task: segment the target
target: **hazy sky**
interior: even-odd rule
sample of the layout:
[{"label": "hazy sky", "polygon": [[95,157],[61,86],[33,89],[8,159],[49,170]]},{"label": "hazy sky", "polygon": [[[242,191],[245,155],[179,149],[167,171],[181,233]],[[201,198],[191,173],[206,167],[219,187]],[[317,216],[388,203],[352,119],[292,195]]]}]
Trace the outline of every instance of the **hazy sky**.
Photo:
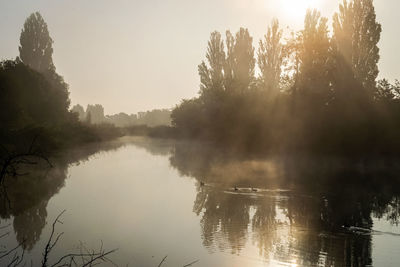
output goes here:
[{"label": "hazy sky", "polygon": [[[300,29],[306,6],[312,5],[320,9],[323,15],[331,18],[338,5],[338,0],[112,0],[0,0],[0,59],[11,59],[18,55],[18,48],[20,31],[27,16],[34,11],[40,11],[47,23],[54,42],[54,61],[58,71],[70,85],[72,104],[79,103],[83,105],[99,103],[105,107],[106,115],[121,112],[134,113],[155,108],[170,108],[185,98],[196,96],[199,88],[199,79],[197,73],[197,66],[204,57],[210,32],[216,30],[223,32],[228,29],[236,32],[241,26],[249,28],[256,45],[273,17],[279,17],[282,26],[289,26],[293,29]],[[399,0],[375,0],[377,16],[383,27],[383,35],[380,43],[381,51],[381,60],[380,64],[381,76],[391,79],[400,78],[400,70],[398,66],[400,59],[400,42],[398,20]]]}]

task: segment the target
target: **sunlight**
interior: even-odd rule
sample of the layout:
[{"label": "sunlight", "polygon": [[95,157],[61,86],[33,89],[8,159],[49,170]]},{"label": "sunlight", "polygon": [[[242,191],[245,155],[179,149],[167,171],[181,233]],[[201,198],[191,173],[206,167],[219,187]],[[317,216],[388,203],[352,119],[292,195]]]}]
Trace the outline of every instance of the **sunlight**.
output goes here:
[{"label": "sunlight", "polygon": [[279,3],[281,11],[286,16],[297,19],[300,17],[303,17],[306,12],[307,8],[319,8],[322,0],[280,0]]}]

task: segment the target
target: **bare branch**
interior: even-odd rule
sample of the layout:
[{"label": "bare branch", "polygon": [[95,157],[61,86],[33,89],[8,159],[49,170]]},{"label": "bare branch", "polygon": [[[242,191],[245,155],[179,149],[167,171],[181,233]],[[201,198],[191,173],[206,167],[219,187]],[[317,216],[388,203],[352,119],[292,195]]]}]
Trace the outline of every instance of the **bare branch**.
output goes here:
[{"label": "bare branch", "polygon": [[0,235],[0,238],[2,238],[9,235],[10,233],[11,232],[7,232],[7,233]]},{"label": "bare branch", "polygon": [[160,267],[166,259],[168,255],[166,255],[159,264],[158,267]]},{"label": "bare branch", "polygon": [[4,258],[9,255],[13,252],[17,250],[19,248],[24,244],[24,242],[20,242],[22,243],[12,249],[8,251],[8,252],[0,256],[0,259]]},{"label": "bare branch", "polygon": [[186,267],[191,266],[199,261],[200,260],[196,260],[183,266],[184,267]]},{"label": "bare branch", "polygon": [[65,212],[67,210],[63,210],[56,218],[53,223],[52,226],[52,230],[48,241],[46,245],[45,250],[43,255],[42,266],[45,267],[47,266],[48,258],[49,254],[57,241],[58,241],[60,234],[57,238],[53,245],[52,244],[51,245],[55,230],[56,223],[62,223],[59,219]]},{"label": "bare branch", "polygon": [[61,266],[58,264],[60,264],[65,260],[70,258],[79,257],[92,257],[91,260],[83,264],[82,267],[85,266],[89,266],[87,265],[93,263],[96,261],[100,259],[102,259],[106,256],[118,250],[116,249],[106,252],[92,253],[85,254],[79,253],[73,253],[65,255],[59,259],[56,263],[52,264],[51,267]]}]

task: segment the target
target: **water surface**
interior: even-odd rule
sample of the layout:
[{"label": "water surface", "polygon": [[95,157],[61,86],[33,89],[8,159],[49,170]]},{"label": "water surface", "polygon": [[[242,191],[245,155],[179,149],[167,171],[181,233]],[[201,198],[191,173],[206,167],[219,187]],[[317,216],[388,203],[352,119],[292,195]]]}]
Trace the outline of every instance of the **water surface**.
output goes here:
[{"label": "water surface", "polygon": [[196,266],[399,266],[400,229],[397,225],[400,209],[398,165],[381,160],[354,160],[331,158],[293,156],[267,157],[262,158],[221,151],[205,144],[140,138],[126,138],[99,146],[89,146],[63,153],[54,159],[55,167],[50,169],[41,166],[31,171],[29,175],[8,181],[8,195],[10,206],[4,204],[0,209],[2,232],[11,234],[0,239],[3,250],[23,242],[27,253],[24,257],[39,265],[45,244],[49,237],[52,223],[61,211],[66,210],[62,217],[63,224],[57,226],[57,232],[65,232],[51,256],[53,260],[83,245],[88,248],[97,248],[103,243],[107,249],[119,248],[111,257],[115,264],[122,266],[157,266],[165,255],[169,255],[162,266],[182,266],[198,259]]}]

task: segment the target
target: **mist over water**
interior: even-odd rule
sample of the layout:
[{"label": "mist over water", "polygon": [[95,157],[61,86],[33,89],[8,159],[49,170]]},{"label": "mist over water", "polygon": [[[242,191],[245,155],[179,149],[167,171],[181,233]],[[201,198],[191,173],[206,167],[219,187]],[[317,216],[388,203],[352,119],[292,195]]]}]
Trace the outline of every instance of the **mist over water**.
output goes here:
[{"label": "mist over water", "polygon": [[[199,259],[198,266],[395,266],[400,259],[395,246],[400,237],[400,230],[397,226],[399,217],[398,165],[384,160],[358,161],[350,162],[341,158],[270,157],[262,158],[235,155],[220,151],[203,143],[140,138],[126,138],[104,144],[102,148],[91,146],[71,151],[56,159],[55,167],[47,171],[40,170],[32,171],[29,176],[10,181],[13,189],[9,193],[11,207],[1,207],[1,226],[11,224],[6,231],[11,233],[1,244],[10,247],[26,239],[27,256],[40,263],[43,248],[50,233],[52,221],[63,209],[67,209],[58,230],[65,233],[52,257],[56,258],[77,247],[81,240],[86,246],[95,248],[103,242],[107,248],[120,248],[111,258],[119,266],[156,266],[166,254],[165,266],[181,266]],[[32,185],[26,186],[30,180]]]}]

